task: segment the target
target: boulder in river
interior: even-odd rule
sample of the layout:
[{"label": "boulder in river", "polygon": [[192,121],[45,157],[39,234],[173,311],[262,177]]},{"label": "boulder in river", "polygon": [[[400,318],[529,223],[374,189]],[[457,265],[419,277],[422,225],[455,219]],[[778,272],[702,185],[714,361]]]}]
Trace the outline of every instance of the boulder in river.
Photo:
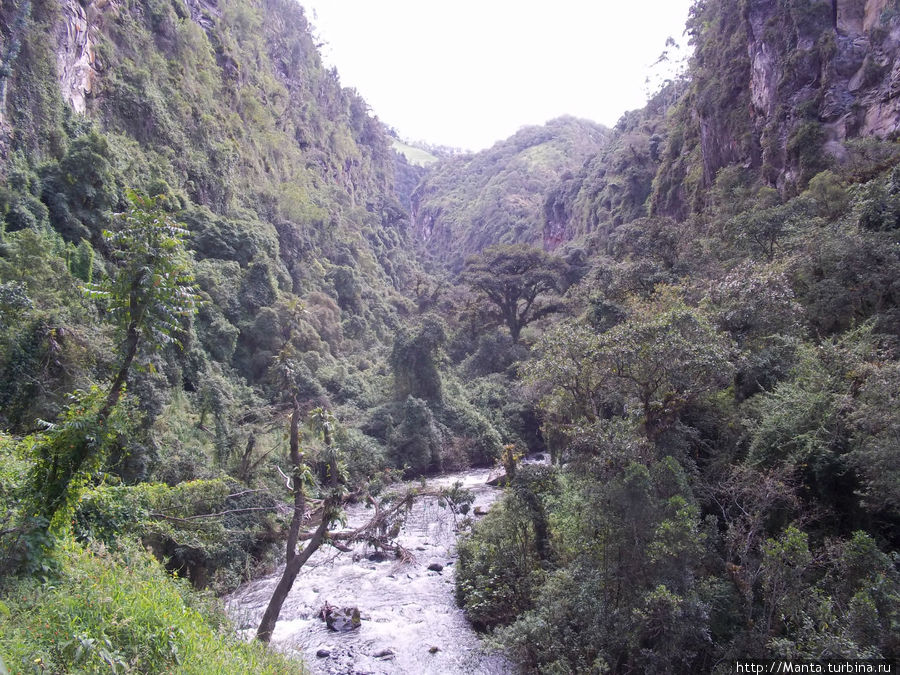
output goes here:
[{"label": "boulder in river", "polygon": [[325,622],[328,628],[337,632],[348,632],[360,628],[361,624],[361,619],[359,609],[355,607],[350,607],[342,608],[331,606],[326,602],[320,612],[320,616]]},{"label": "boulder in river", "polygon": [[444,569],[444,567],[441,563],[437,562],[431,562],[433,563],[429,564],[427,568],[429,571],[440,572]]}]

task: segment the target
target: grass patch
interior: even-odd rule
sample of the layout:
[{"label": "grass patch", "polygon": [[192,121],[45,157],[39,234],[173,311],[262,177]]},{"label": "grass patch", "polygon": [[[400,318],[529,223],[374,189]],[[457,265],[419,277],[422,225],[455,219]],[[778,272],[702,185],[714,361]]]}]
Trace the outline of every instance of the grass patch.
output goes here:
[{"label": "grass patch", "polygon": [[413,165],[425,167],[438,161],[437,157],[426,150],[409,145],[394,138],[392,144],[394,149],[399,153],[405,156],[408,162]]},{"label": "grass patch", "polygon": [[10,673],[100,672],[105,673],[306,673],[302,664],[238,638],[214,597],[194,592],[184,580],[171,578],[151,555],[134,543],[113,554],[101,547],[86,548],[73,542],[59,547],[61,577],[43,582],[32,579],[8,579],[0,594],[0,656]]}]

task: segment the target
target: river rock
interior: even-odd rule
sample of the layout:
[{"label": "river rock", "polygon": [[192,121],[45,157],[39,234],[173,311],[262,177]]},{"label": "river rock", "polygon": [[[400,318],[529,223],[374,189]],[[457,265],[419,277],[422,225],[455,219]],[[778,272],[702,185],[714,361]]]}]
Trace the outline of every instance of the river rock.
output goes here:
[{"label": "river rock", "polygon": [[320,613],[328,628],[337,632],[348,632],[360,628],[361,624],[361,619],[359,609],[355,607],[342,608],[330,606],[327,602]]},{"label": "river rock", "polygon": [[444,569],[444,567],[441,563],[435,562],[433,562],[429,564],[427,568],[429,571],[440,572]]},{"label": "river rock", "polygon": [[319,658],[326,658],[330,657],[331,653],[329,649],[321,648],[316,651],[316,657]]},{"label": "river rock", "polygon": [[395,656],[394,651],[388,648],[380,651],[374,654],[374,658],[388,660],[386,659],[391,659]]}]

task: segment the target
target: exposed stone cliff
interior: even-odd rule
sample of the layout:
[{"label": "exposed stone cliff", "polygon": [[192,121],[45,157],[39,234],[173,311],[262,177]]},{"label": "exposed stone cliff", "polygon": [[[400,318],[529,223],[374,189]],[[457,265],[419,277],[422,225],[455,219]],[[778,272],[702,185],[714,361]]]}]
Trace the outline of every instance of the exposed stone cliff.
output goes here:
[{"label": "exposed stone cliff", "polygon": [[843,162],[847,155],[846,143],[860,137],[895,138],[900,128],[900,4],[895,0],[746,0],[740,3],[710,2],[696,7],[689,26],[696,51],[690,72],[691,88],[673,119],[673,133],[659,173],[653,200],[654,211],[680,217],[703,204],[703,193],[723,167],[738,164],[756,171],[764,183],[789,193],[802,188],[806,181],[830,162]]},{"label": "exposed stone cliff", "polygon": [[96,17],[97,5],[90,2],[83,4],[77,0],[65,0],[62,4],[59,22],[57,26],[56,46],[57,67],[61,92],[64,98],[76,112],[84,113],[86,109],[86,98],[92,94],[98,65],[94,45],[96,40],[94,21]]},{"label": "exposed stone cliff", "polygon": [[438,165],[413,194],[414,223],[418,238],[440,257],[478,249],[489,243],[523,241],[554,249],[575,238],[596,232],[600,238],[621,224],[652,213],[681,219],[704,207],[721,168],[738,167],[751,182],[776,188],[786,197],[802,189],[815,173],[847,161],[858,138],[896,139],[900,131],[900,0],[707,0],[694,6],[687,28],[695,51],[686,78],[658,94],[644,110],[626,114],[594,155],[553,175],[541,174],[544,199],[540,229],[534,227],[534,189],[521,190],[508,176],[525,174],[533,164],[519,165],[502,158],[503,144],[470,160],[455,159]]}]

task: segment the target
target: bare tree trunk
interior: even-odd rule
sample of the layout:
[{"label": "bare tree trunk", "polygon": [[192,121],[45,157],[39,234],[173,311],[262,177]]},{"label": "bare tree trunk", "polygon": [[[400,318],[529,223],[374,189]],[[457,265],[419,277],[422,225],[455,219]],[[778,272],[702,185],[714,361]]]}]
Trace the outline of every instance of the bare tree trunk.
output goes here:
[{"label": "bare tree trunk", "polygon": [[306,502],[302,477],[303,459],[299,445],[299,428],[300,408],[296,398],[294,396],[290,427],[290,458],[292,466],[292,488],[294,500],[294,508],[288,535],[286,550],[286,558],[289,564],[295,556],[299,533],[305,513]]},{"label": "bare tree trunk", "polygon": [[313,536],[308,542],[301,553],[294,555],[287,563],[283,574],[272,595],[257,631],[256,638],[262,642],[266,643],[270,641],[283,604],[292,587],[294,582],[302,567],[324,541],[330,522],[328,515],[335,505],[332,496],[325,503],[325,512],[321,521]]},{"label": "bare tree trunk", "polygon": [[100,411],[98,417],[101,424],[106,422],[106,419],[119,400],[122,392],[131,366],[136,355],[140,336],[138,328],[137,320],[133,320],[128,327],[126,334],[125,349],[125,357],[121,366],[112,384],[104,405]]},{"label": "bare tree trunk", "polygon": [[246,445],[237,471],[237,475],[240,480],[246,482],[249,480],[251,468],[252,454],[255,448],[256,440],[255,434],[251,432],[248,437]]},{"label": "bare tree trunk", "polygon": [[301,568],[324,541],[329,527],[340,503],[341,498],[338,488],[338,469],[337,456],[332,445],[333,440],[329,425],[323,428],[324,441],[329,451],[329,486],[330,492],[323,505],[322,520],[313,535],[299,554],[295,552],[300,526],[305,508],[305,497],[302,491],[302,478],[300,474],[301,456],[299,450],[299,407],[294,397],[294,407],[291,420],[291,459],[294,464],[293,484],[295,501],[295,508],[290,528],[287,554],[287,561],[283,575],[275,589],[264,614],[256,635],[257,639],[265,643],[269,642],[284,602]]}]

